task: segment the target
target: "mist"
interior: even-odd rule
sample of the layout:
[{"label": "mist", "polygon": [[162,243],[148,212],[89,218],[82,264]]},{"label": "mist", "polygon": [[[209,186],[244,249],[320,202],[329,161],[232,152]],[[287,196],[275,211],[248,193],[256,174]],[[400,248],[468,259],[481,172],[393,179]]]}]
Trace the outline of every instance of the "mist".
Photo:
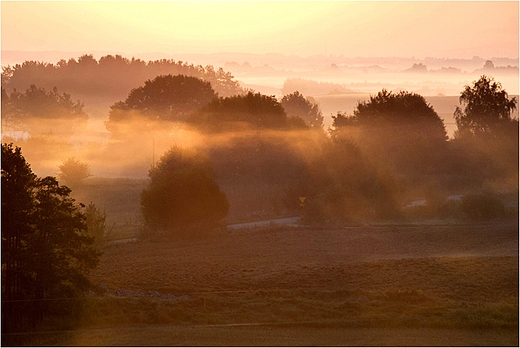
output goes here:
[{"label": "mist", "polygon": [[[43,123],[36,120],[25,120],[34,128],[21,131],[3,123],[3,138],[20,137],[15,141],[24,145],[24,151],[37,175],[56,175],[57,166],[67,158],[74,157],[88,163],[95,177],[127,177],[144,178],[152,164],[173,144],[202,150],[225,143],[239,135],[233,134],[209,136],[184,123],[149,124],[143,121],[128,122],[120,125],[127,136],[123,139],[116,138],[106,127],[110,106],[162,69],[170,73],[188,73],[208,79],[221,97],[251,89],[280,99],[284,95],[297,91],[318,105],[324,117],[324,131],[332,126],[334,116],[340,113],[351,115],[357,105],[383,89],[397,92],[403,90],[423,95],[444,122],[449,137],[452,138],[456,127],[453,116],[462,89],[483,74],[494,74],[511,96],[518,94],[518,59],[494,58],[494,65],[479,56],[468,59],[355,58],[316,56],[307,58],[279,55],[232,55],[190,55],[196,63],[207,63],[210,58],[223,65],[228,72],[221,69],[171,60],[144,61],[137,59],[130,60],[120,56],[107,56],[97,60],[87,54],[76,59],[61,59],[59,63],[26,63],[7,68],[3,74],[9,83],[2,83],[7,92],[15,90],[24,91],[31,83],[49,90],[56,86],[59,92],[70,93],[72,99],[82,103],[89,119],[70,134],[62,130],[72,127],[69,123],[56,118],[54,126],[49,118]],[[77,79],[65,78],[71,65],[78,66]],[[49,71],[51,78],[29,72],[38,66]],[[50,139],[52,144],[39,145],[42,137]],[[247,137],[251,130],[241,129],[241,136]],[[518,119],[518,108],[511,115]],[[110,78],[111,75],[131,78]],[[19,74],[22,70],[30,73]]]},{"label": "mist", "polygon": [[1,3],[2,27],[2,218],[2,346],[519,346],[519,111],[518,2],[364,2],[360,1],[236,2],[40,2],[6,1]]}]

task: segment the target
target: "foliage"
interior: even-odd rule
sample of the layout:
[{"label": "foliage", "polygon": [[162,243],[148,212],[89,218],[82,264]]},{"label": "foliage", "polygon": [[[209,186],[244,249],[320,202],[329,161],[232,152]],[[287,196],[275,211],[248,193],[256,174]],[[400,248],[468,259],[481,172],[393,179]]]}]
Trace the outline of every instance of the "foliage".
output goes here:
[{"label": "foliage", "polygon": [[443,162],[446,152],[447,136],[443,122],[433,108],[419,94],[404,92],[394,93],[383,90],[375,96],[371,96],[369,101],[359,102],[352,116],[339,114],[333,118],[333,127],[330,131],[331,137],[335,139],[348,138],[359,143],[366,158],[384,171],[400,175],[415,176],[436,174],[444,171]]},{"label": "foliage", "polygon": [[510,100],[507,93],[499,82],[495,82],[493,78],[483,75],[478,81],[474,81],[471,87],[466,85],[458,101],[464,106],[464,111],[458,106],[453,114],[457,125],[456,137],[466,137],[470,136],[481,137],[489,136],[498,137],[510,134],[518,134],[518,120],[511,119],[511,113],[517,108],[517,100],[514,96]]},{"label": "foliage", "polygon": [[162,156],[156,167],[152,168],[149,172],[150,182],[149,186],[143,190],[141,197],[142,214],[146,225],[154,231],[159,232],[165,232],[171,235],[182,234],[184,230],[196,226],[203,228],[213,228],[219,226],[227,215],[229,204],[225,195],[220,189],[216,182],[208,160],[204,157],[194,152],[174,146]]},{"label": "foliage", "polygon": [[281,103],[288,116],[295,116],[303,119],[310,127],[319,128],[323,127],[323,116],[317,104],[312,102],[297,91],[293,92],[293,93],[286,95],[282,98]]},{"label": "foliage", "polygon": [[221,68],[217,69],[209,65],[205,67],[198,65],[188,64],[187,62],[164,59],[147,62],[139,59],[128,59],[119,55],[109,55],[101,57],[97,62],[92,55],[83,55],[77,59],[71,58],[67,60],[62,59],[55,64],[33,61],[28,61],[12,66],[3,67],[2,78],[2,86],[11,90],[16,89],[20,90],[28,88],[32,84],[51,89],[55,86],[62,90],[75,94],[103,97],[120,98],[127,93],[130,89],[148,79],[152,79],[159,75],[181,75],[192,76],[210,82],[214,90],[222,96],[228,96],[244,92],[238,82],[233,80],[233,76]]},{"label": "foliage", "polygon": [[315,223],[354,222],[374,218],[393,218],[397,213],[391,185],[380,178],[375,168],[364,159],[359,146],[349,140],[342,139],[334,141],[322,149],[322,153],[310,164],[307,171],[295,187],[288,190],[288,198],[301,196],[306,198],[302,213],[306,222]]},{"label": "foliage", "polygon": [[119,122],[131,121],[132,117],[137,116],[146,118],[150,120],[177,121],[183,121],[189,113],[205,105],[217,96],[216,95],[209,82],[194,77],[182,75],[161,75],[151,80],[147,80],[143,86],[133,89],[124,102],[118,102],[110,107],[109,118],[107,125],[107,129],[114,132]]},{"label": "foliage", "polygon": [[505,207],[498,197],[488,193],[477,193],[464,195],[462,198],[461,205],[461,211],[464,216],[469,219],[486,220],[503,217],[505,213]]},{"label": "foliage", "polygon": [[67,185],[74,186],[79,184],[85,179],[92,176],[89,167],[87,163],[82,162],[75,158],[69,158],[61,164],[59,167],[60,172],[58,174],[59,178],[64,181]]},{"label": "foliage", "polygon": [[519,132],[518,120],[511,117],[512,112],[516,109],[517,101],[515,97],[509,99],[508,95],[499,82],[495,82],[493,78],[482,76],[479,80],[474,82],[473,87],[465,86],[459,100],[465,107],[463,111],[460,107],[456,108],[454,115],[457,124],[457,128],[453,142],[458,151],[462,153],[463,161],[470,164],[473,170],[478,170],[472,174],[477,175],[483,180],[491,180],[504,179],[518,182],[518,161],[519,155],[518,150]]},{"label": "foliage", "polygon": [[84,212],[86,219],[87,230],[87,234],[94,239],[95,245],[99,246],[103,241],[106,229],[106,220],[107,216],[105,212],[101,212],[96,206],[95,204],[91,202],[85,208]]},{"label": "foliage", "polygon": [[446,131],[443,122],[434,110],[421,95],[402,91],[398,93],[392,93],[384,89],[375,96],[371,96],[369,100],[358,103],[352,118],[352,122],[356,125],[374,128],[395,127],[400,127],[401,131],[412,132],[418,132],[420,135],[433,141],[445,141],[447,138]]},{"label": "foliage", "polygon": [[289,121],[283,107],[274,97],[263,95],[259,93],[248,92],[247,94],[215,99],[189,118],[188,121],[200,129],[209,132],[217,132],[246,129],[250,128],[257,129],[287,129],[289,126]]},{"label": "foliage", "polygon": [[2,301],[2,318],[3,330],[20,330],[32,325],[54,306],[58,306],[59,302],[45,300],[75,296],[88,289],[90,283],[87,277],[89,271],[97,265],[100,255],[92,246],[93,240],[85,234],[86,227],[84,214],[70,196],[71,190],[65,186],[60,186],[54,177],[37,178],[21,154],[21,149],[10,144],[2,144]]},{"label": "foliage", "polygon": [[88,116],[83,109],[84,105],[78,101],[74,102],[68,93],[59,94],[56,87],[49,91],[32,84],[23,94],[15,90],[9,94],[2,86],[2,125],[5,131],[28,131],[33,135],[40,133],[47,133],[51,132],[65,138],[69,136],[75,131],[85,128]]}]

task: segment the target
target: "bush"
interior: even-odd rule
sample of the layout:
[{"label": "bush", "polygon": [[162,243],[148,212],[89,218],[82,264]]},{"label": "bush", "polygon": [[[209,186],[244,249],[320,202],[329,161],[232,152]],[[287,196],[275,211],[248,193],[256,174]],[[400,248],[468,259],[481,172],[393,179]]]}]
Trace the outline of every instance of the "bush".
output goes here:
[{"label": "bush", "polygon": [[68,158],[63,164],[59,166],[60,171],[58,175],[61,180],[65,182],[65,184],[72,186],[76,185],[80,183],[85,179],[92,176],[88,164],[80,161],[74,158]]},{"label": "bush", "polygon": [[228,200],[216,182],[214,175],[206,158],[196,153],[175,146],[163,155],[156,167],[151,169],[149,173],[151,181],[148,187],[144,189],[141,195],[141,202],[142,212],[146,227],[156,234],[163,232],[173,235],[184,236],[187,230],[194,232],[194,228],[200,231],[215,228],[222,224],[229,210]]},{"label": "bush", "polygon": [[505,216],[505,208],[503,203],[494,195],[487,193],[481,193],[477,194],[469,194],[462,197],[461,206],[461,211],[464,217],[471,219],[486,220],[503,217]]},{"label": "bush", "polygon": [[104,237],[106,228],[106,219],[107,217],[105,212],[101,212],[95,205],[92,201],[90,204],[85,207],[85,212],[87,227],[87,234],[94,238],[95,245],[99,246],[104,241]]}]

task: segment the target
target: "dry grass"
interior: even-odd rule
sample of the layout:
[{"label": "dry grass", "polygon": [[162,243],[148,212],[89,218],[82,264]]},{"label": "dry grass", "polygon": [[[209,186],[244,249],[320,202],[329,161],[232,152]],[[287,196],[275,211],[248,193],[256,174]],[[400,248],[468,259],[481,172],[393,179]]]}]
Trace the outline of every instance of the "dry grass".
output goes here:
[{"label": "dry grass", "polygon": [[166,242],[150,241],[106,246],[100,266],[93,275],[94,283],[106,285],[112,291],[120,288],[144,292],[153,290],[178,297],[165,298],[100,295],[88,297],[81,315],[75,323],[76,330],[65,334],[38,337],[34,344],[84,345],[459,345],[518,345],[518,224],[512,223],[482,225],[349,227],[341,229],[270,228],[261,230],[234,231],[210,238]]}]

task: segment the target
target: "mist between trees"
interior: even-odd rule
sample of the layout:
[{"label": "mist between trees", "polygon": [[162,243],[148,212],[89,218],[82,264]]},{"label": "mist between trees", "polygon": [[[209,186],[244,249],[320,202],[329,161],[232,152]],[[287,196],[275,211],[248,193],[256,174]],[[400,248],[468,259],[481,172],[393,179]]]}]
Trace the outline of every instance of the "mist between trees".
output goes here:
[{"label": "mist between trees", "polygon": [[[88,138],[80,143],[73,141],[85,134],[89,116],[84,110],[84,105],[65,89],[40,87],[67,77],[81,79],[82,71],[98,72],[102,65],[84,56],[80,62],[61,62],[57,67],[30,63],[4,71],[2,82],[2,238],[9,243],[2,243],[2,280],[11,285],[1,290],[9,301],[39,301],[39,311],[27,321],[22,313],[31,313],[31,307],[23,302],[2,307],[2,318],[16,318],[9,330],[30,329],[47,313],[54,311],[61,313],[70,309],[46,305],[43,300],[65,296],[71,297],[88,289],[87,272],[97,264],[99,256],[96,250],[115,224],[132,217],[141,237],[189,238],[221,231],[228,223],[298,216],[303,224],[327,226],[410,219],[489,219],[518,216],[518,120],[511,116],[518,103],[492,78],[483,76],[471,86],[461,86],[460,107],[453,109],[457,127],[454,139],[448,139],[444,122],[420,94],[383,90],[357,105],[351,114],[337,113],[330,129],[324,129],[322,112],[315,102],[295,90],[280,99],[252,91],[243,91],[230,74],[209,67],[201,68],[168,61],[147,64],[124,61],[125,66],[158,67],[191,74],[160,74],[135,85],[122,101],[115,99],[108,109],[104,125],[110,136],[100,143]],[[21,91],[14,88],[17,75],[42,69],[41,79]],[[78,206],[73,198],[98,200],[111,195],[117,209],[107,213],[104,207],[87,200]],[[79,67],[69,75],[62,72],[75,66]]]},{"label": "mist between trees", "polygon": [[[323,128],[323,115],[315,102],[296,91],[286,94],[281,100],[252,91],[244,91],[230,74],[209,66],[204,68],[173,61],[144,62],[108,56],[98,62],[87,55],[77,60],[62,61],[56,65],[30,62],[4,70],[2,93],[3,142],[13,142],[22,148],[25,157],[35,170],[57,176],[59,166],[71,157],[87,164],[93,177],[145,177],[172,145],[206,156],[217,182],[230,203],[228,220],[235,220],[300,214],[310,221],[320,223],[403,217],[402,207],[415,200],[427,199],[430,207],[420,214],[454,216],[458,213],[448,206],[447,197],[472,192],[518,190],[518,121],[510,116],[517,106],[513,98],[507,105],[497,104],[505,113],[493,114],[493,103],[501,98],[509,100],[506,92],[491,97],[488,108],[474,117],[470,99],[461,99],[467,110],[457,109],[459,132],[455,139],[447,139],[444,122],[422,96],[407,92],[394,93],[384,90],[357,105],[352,114],[338,112],[330,129]],[[116,76],[131,76],[136,82],[125,99],[111,104],[104,124],[110,135],[101,142],[86,138],[82,142],[73,141],[85,133],[88,116],[84,111],[84,104],[56,88],[46,89],[33,84],[26,90],[15,90],[34,75],[34,69],[42,72],[36,82],[46,86],[60,83],[64,91],[76,90],[78,94],[91,93],[83,80],[81,87],[70,87],[82,76],[93,83],[95,75],[103,74],[110,87]],[[481,119],[497,119],[475,133]],[[306,197],[306,204],[301,208],[298,197]],[[152,77],[158,70],[170,73]],[[73,67],[77,68],[71,75],[64,74]],[[107,69],[110,62],[120,68]],[[146,76],[151,77],[143,83],[137,83]],[[136,75],[138,65],[142,73]]]}]

